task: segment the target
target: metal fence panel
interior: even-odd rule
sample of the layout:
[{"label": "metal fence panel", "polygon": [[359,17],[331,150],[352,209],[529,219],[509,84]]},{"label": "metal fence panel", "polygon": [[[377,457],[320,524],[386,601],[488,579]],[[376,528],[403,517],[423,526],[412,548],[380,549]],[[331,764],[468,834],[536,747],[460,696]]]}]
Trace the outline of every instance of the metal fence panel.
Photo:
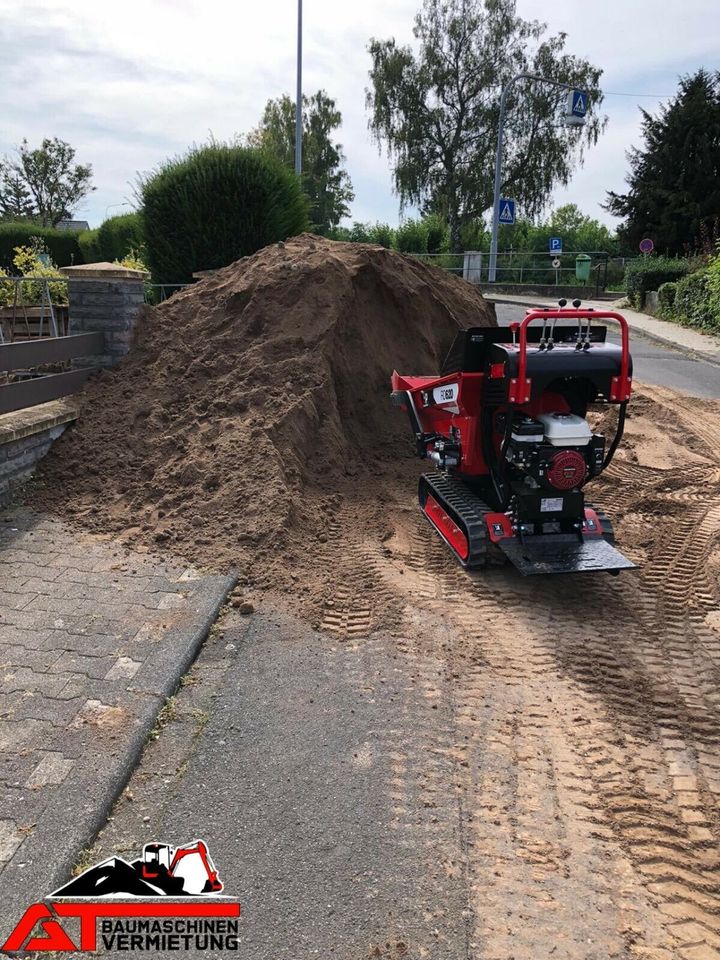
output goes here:
[{"label": "metal fence panel", "polygon": [[93,371],[92,367],[56,374],[52,374],[7,384],[0,388],[0,414],[6,413],[54,400],[73,393],[80,389]]},{"label": "metal fence panel", "polygon": [[102,354],[104,350],[104,335],[100,332],[75,334],[69,336],[28,341],[17,341],[0,345],[0,371],[4,372],[35,367],[43,364],[61,362],[77,357]]}]

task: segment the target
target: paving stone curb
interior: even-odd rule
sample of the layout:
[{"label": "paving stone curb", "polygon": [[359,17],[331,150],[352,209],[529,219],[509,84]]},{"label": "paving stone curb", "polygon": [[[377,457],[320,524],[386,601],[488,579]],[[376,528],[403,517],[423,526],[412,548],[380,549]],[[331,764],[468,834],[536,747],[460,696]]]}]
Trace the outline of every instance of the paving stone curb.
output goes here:
[{"label": "paving stone curb", "polygon": [[226,576],[204,577],[192,594],[196,617],[191,628],[172,628],[167,636],[173,640],[147,662],[129,687],[124,701],[133,703],[134,725],[125,742],[113,753],[107,753],[61,785],[44,811],[40,822],[2,873],[3,896],[1,941],[31,903],[41,900],[68,879],[81,851],[90,844],[104,824],[115,802],[123,790],[140,758],[148,737],[167,698],[173,694],[201,648],[229,593],[238,581],[235,573]]}]

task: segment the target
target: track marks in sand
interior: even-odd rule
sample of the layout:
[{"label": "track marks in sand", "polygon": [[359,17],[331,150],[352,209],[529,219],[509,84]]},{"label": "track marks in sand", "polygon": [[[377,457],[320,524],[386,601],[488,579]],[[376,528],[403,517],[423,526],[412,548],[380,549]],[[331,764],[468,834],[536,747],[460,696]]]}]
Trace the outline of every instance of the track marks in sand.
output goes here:
[{"label": "track marks in sand", "polygon": [[[458,707],[457,724],[467,747],[465,772],[470,856],[468,865],[476,924],[474,940],[488,944],[488,956],[534,957],[548,943],[561,944],[563,957],[589,957],[592,940],[601,956],[719,957],[720,878],[718,806],[720,747],[718,632],[706,625],[708,614],[719,609],[717,587],[708,574],[708,558],[720,532],[720,504],[701,492],[705,470],[697,470],[695,496],[670,535],[653,543],[643,572],[619,579],[574,580],[561,585],[551,579],[523,580],[507,569],[470,575],[455,565],[419,518],[409,538],[415,557],[405,561],[417,571],[413,581],[397,577],[397,556],[385,574],[391,584],[410,586],[412,605],[432,612],[455,638],[450,646],[426,636],[425,647],[445,656]],[[579,899],[594,922],[588,928],[576,909]]]},{"label": "track marks in sand", "polygon": [[[522,578],[509,569],[463,572],[408,501],[391,509],[395,533],[383,542],[372,536],[372,523],[350,543],[348,564],[339,561],[337,595],[344,611],[363,598],[371,626],[383,619],[419,684],[428,717],[392,734],[394,773],[390,787],[395,828],[411,843],[433,843],[439,863],[459,872],[467,887],[468,957],[531,959],[544,955],[569,960],[616,957],[644,960],[709,960],[720,957],[720,597],[716,568],[720,529],[720,406],[703,417],[696,402],[653,390],[660,423],[673,418],[673,435],[687,435],[698,457],[681,472],[634,462],[631,442],[592,497],[615,520],[620,546],[642,561],[642,570],[617,578]],[[444,817],[459,831],[461,856],[444,830]],[[436,810],[433,827],[417,811]]]}]

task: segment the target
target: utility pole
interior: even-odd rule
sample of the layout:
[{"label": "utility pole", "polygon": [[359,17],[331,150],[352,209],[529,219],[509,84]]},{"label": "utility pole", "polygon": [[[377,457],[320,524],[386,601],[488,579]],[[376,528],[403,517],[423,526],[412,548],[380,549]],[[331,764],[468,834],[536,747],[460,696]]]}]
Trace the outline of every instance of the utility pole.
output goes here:
[{"label": "utility pole", "polygon": [[297,78],[296,101],[295,158],[295,171],[298,176],[302,174],[302,118],[303,114],[302,93],[302,0],[298,0],[298,19],[297,42]]},{"label": "utility pole", "polygon": [[489,262],[488,281],[495,282],[496,278],[498,242],[499,215],[501,184],[501,173],[506,106],[508,94],[513,84],[522,79],[549,84],[564,89],[573,90],[572,85],[546,78],[525,73],[521,73],[513,77],[503,88],[501,96],[494,183],[493,213]]}]

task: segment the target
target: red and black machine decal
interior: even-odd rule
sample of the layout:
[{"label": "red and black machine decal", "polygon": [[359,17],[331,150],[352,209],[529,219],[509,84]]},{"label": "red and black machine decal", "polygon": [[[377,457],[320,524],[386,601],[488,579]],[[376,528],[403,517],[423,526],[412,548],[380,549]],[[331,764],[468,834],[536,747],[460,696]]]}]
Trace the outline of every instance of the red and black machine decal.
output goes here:
[{"label": "red and black machine decal", "polygon": [[[437,470],[420,477],[418,501],[426,518],[464,566],[479,567],[508,558],[523,574],[608,570],[613,573],[635,566],[614,548],[611,521],[585,500],[584,486],[608,467],[622,437],[633,376],[627,320],[617,312],[585,309],[575,300],[571,310],[562,299],[558,307],[529,311],[521,322],[498,328],[472,328],[458,334],[438,377],[392,375],[393,401],[408,412],[419,456],[432,460]],[[609,442],[587,423],[588,409],[609,405],[618,406],[617,426]],[[607,327],[596,321],[613,321],[620,325],[620,344],[608,342]]]}]

